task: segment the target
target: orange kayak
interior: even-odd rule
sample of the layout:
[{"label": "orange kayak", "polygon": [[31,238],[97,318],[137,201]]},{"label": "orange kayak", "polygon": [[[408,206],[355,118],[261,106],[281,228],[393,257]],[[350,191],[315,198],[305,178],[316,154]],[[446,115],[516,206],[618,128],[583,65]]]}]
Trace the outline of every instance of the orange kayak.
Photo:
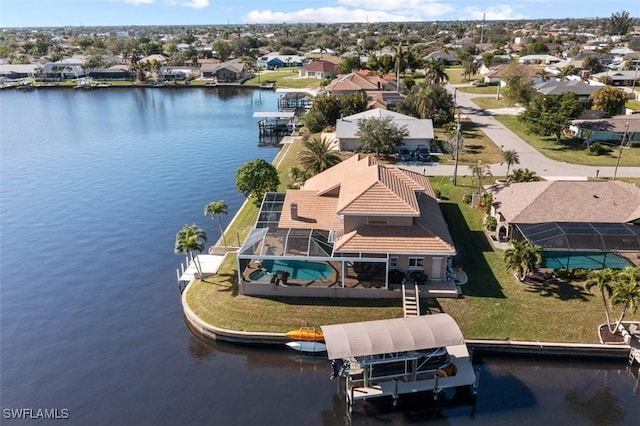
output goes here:
[{"label": "orange kayak", "polygon": [[300,341],[309,341],[324,342],[324,337],[322,331],[318,329],[312,328],[299,328],[301,329],[292,330],[286,333],[287,336],[293,340]]}]

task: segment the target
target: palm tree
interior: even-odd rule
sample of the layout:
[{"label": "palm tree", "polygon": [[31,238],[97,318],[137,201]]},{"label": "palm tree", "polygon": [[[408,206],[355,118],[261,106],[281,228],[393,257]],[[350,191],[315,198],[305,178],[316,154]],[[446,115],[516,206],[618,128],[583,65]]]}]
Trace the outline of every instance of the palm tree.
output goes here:
[{"label": "palm tree", "polygon": [[445,72],[444,64],[442,62],[431,59],[425,63],[425,80],[431,84],[441,84],[447,80],[447,76]]},{"label": "palm tree", "polygon": [[536,272],[542,261],[542,248],[538,245],[533,244],[528,240],[517,241],[512,239],[510,243],[512,247],[504,252],[504,259],[505,265],[508,270],[517,270],[517,277],[520,281],[524,280],[528,272]]},{"label": "palm tree", "polygon": [[221,215],[228,215],[228,205],[222,200],[218,200],[220,201],[211,202],[206,205],[204,211],[204,216],[209,216],[213,219],[217,217],[220,231],[223,241],[223,243],[226,247],[226,241],[221,221]]},{"label": "palm tree", "polygon": [[342,160],[338,153],[332,149],[331,142],[324,137],[321,139],[316,136],[304,142],[305,149],[298,154],[298,159],[300,163],[305,169],[311,173],[316,174],[328,169],[341,162]]},{"label": "palm tree", "polygon": [[289,170],[288,176],[289,176],[291,182],[289,187],[295,189],[300,188],[308,178],[308,172],[305,170],[296,166],[292,166]]},{"label": "palm tree", "polygon": [[174,250],[176,254],[187,254],[195,266],[199,277],[201,280],[203,275],[196,253],[200,253],[204,250],[207,239],[206,231],[194,224],[192,225],[185,225],[176,235],[175,245]]},{"label": "palm tree", "polygon": [[614,272],[610,269],[604,269],[602,270],[594,270],[590,272],[587,279],[584,284],[586,290],[590,292],[594,287],[600,291],[604,307],[607,325],[610,332],[615,332],[611,328],[611,324],[608,303],[608,298],[611,296],[614,285]]},{"label": "palm tree", "polygon": [[546,70],[544,69],[540,69],[536,74],[541,78],[543,82],[545,82],[549,80],[551,74]]},{"label": "palm tree", "polygon": [[627,312],[635,313],[640,307],[640,267],[630,267],[618,273],[617,277],[618,281],[613,289],[610,300],[613,305],[623,305],[623,309],[614,329],[614,330],[618,330]]},{"label": "palm tree", "polygon": [[523,168],[513,169],[512,176],[508,177],[508,181],[513,183],[524,182],[529,182],[538,181],[539,177],[537,176],[535,171],[530,171],[528,168],[522,169]]},{"label": "palm tree", "polygon": [[472,173],[473,179],[477,179],[478,185],[478,192],[480,195],[483,191],[482,181],[483,177],[491,177],[492,175],[490,165],[486,164],[482,164],[479,160],[477,163],[469,166],[469,168]]},{"label": "palm tree", "polygon": [[509,171],[511,167],[515,164],[520,164],[519,156],[516,150],[504,150],[502,153],[502,157],[503,161],[500,163],[501,165],[506,163],[507,167],[506,173],[507,179],[509,176]]}]

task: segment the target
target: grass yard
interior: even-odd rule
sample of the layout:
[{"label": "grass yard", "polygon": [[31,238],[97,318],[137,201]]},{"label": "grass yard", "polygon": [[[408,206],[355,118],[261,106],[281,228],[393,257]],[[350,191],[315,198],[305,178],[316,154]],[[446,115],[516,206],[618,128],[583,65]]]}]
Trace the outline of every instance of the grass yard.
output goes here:
[{"label": "grass yard", "polygon": [[448,82],[455,85],[465,83],[470,83],[474,80],[481,78],[481,74],[477,73],[471,76],[471,80],[463,80],[463,69],[459,67],[453,67],[451,68],[446,68],[445,71],[447,78]]},{"label": "grass yard", "polygon": [[640,111],[640,101],[638,100],[630,100],[626,103],[625,107],[631,109],[635,111]]},{"label": "grass yard", "polygon": [[486,86],[482,87],[470,86],[460,86],[456,89],[461,92],[475,94],[490,94],[497,95],[497,86],[493,86]]},{"label": "grass yard", "polygon": [[282,69],[275,71],[261,71],[259,78],[257,76],[249,80],[244,84],[251,85],[258,85],[261,83],[275,83],[276,87],[285,88],[291,88],[300,89],[304,88],[315,89],[319,88],[322,80],[314,78],[300,78],[298,72],[298,68],[291,68],[287,69]]},{"label": "grass yard", "polygon": [[[474,164],[480,161],[491,164],[502,162],[502,157],[499,147],[474,123],[468,120],[461,120],[462,130],[462,136],[464,144],[464,148],[460,151],[459,160],[459,164],[467,165]],[[441,164],[448,164],[453,165],[455,161],[449,154],[444,154],[439,156]],[[440,128],[436,128],[435,132],[438,138],[445,141],[448,138]],[[460,168],[461,175],[466,173],[467,167]]]},{"label": "grass yard", "polygon": [[[516,116],[498,115],[494,117],[521,138],[539,151],[544,155],[554,160],[577,164],[593,166],[615,166],[616,164],[619,151],[617,148],[607,155],[595,156],[586,155],[585,150],[580,140],[573,140],[563,139],[560,144],[556,143],[556,138],[553,136],[547,137],[527,134],[524,124],[519,121]],[[640,162],[640,148],[623,148],[619,166],[624,167],[637,166]]]},{"label": "grass yard", "polygon": [[[447,177],[432,178],[433,186],[443,194],[441,206],[459,254],[455,262],[462,265],[469,276],[469,283],[464,285],[464,298],[433,300],[422,305],[423,312],[447,312],[455,318],[467,338],[498,339],[563,342],[597,343],[596,327],[604,318],[599,298],[585,292],[579,284],[565,283],[534,288],[519,283],[511,273],[505,270],[501,253],[493,250],[482,232],[482,213],[461,202],[463,195],[474,190],[475,186],[468,177],[460,178],[458,186],[453,186]],[[273,299],[249,297],[238,294],[236,257],[229,253],[217,276],[194,284],[187,295],[188,304],[202,319],[216,326],[233,330],[283,332],[305,325],[315,326],[328,324],[401,317],[403,313],[400,300],[348,300],[300,298],[296,299]],[[227,240],[244,239],[253,225],[258,211],[253,203],[247,203],[227,233]],[[284,148],[274,163],[279,165],[283,186],[287,184],[286,173],[295,160],[302,144],[298,142]]]},{"label": "grass yard", "polygon": [[506,108],[510,106],[502,98],[499,100],[494,97],[478,97],[471,99],[476,105],[483,109],[491,109]]}]

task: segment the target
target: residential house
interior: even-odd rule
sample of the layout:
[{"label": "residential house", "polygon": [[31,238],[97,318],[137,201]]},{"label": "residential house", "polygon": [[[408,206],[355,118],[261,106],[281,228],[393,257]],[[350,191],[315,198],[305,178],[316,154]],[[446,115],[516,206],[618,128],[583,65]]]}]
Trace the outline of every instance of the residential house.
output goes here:
[{"label": "residential house", "polygon": [[582,101],[587,101],[590,95],[601,88],[603,86],[591,85],[579,80],[561,81],[553,79],[535,84],[534,87],[538,92],[547,95],[561,95],[567,93],[573,93]]},{"label": "residential house", "polygon": [[526,55],[519,58],[518,62],[522,64],[543,64],[547,65],[561,62],[562,59],[552,55],[544,54],[533,54],[531,55]]},{"label": "residential house", "polygon": [[242,63],[238,60],[233,60],[215,64],[203,64],[200,70],[203,78],[208,79],[215,79],[219,82],[236,82],[241,81],[248,76],[247,71]]},{"label": "residential house", "polygon": [[325,79],[329,78],[333,79],[337,76],[339,71],[339,67],[335,64],[329,61],[317,60],[319,61],[314,61],[303,66],[299,71],[299,77],[310,78]]},{"label": "residential house", "polygon": [[626,145],[632,142],[640,142],[640,114],[634,114],[632,115],[621,115],[612,117],[587,120],[573,120],[570,128],[574,135],[584,139],[588,135],[587,143],[596,142],[605,142],[619,145],[624,140],[624,144]]},{"label": "residential house", "polygon": [[36,64],[0,64],[0,78],[11,80],[15,80],[33,77],[36,71],[36,69],[40,69],[40,65]]},{"label": "residential house", "polygon": [[492,213],[498,223],[497,232],[501,240],[520,240],[527,239],[542,247],[544,251],[617,252],[633,257],[636,253],[640,253],[640,188],[632,184],[618,181],[541,181],[535,182],[519,183],[493,186],[490,190],[493,196]]},{"label": "residential house", "polygon": [[455,50],[438,50],[433,52],[432,52],[425,56],[424,60],[433,60],[445,63],[447,65],[452,65],[461,63]]},{"label": "residential house", "polygon": [[259,57],[257,61],[257,66],[263,68],[267,69],[272,70],[285,67],[299,67],[303,66],[304,58],[298,55],[280,55],[277,53],[273,53],[265,56]]},{"label": "residential house", "polygon": [[360,137],[357,135],[358,131],[358,124],[360,120],[374,118],[381,119],[389,117],[392,118],[394,124],[400,127],[406,127],[409,134],[404,139],[403,147],[413,151],[420,145],[425,145],[428,149],[434,137],[433,123],[431,119],[419,119],[392,111],[379,108],[377,108],[339,119],[336,123],[336,138],[339,142],[340,149],[344,151],[359,151],[361,144]]},{"label": "residential house", "polygon": [[[640,72],[637,70],[618,70],[614,71],[607,71],[591,75],[591,78],[602,83],[609,84],[615,86],[634,86],[634,81],[637,81],[640,77]],[[635,84],[636,86],[639,84]]]},{"label": "residential house", "polygon": [[[244,294],[255,295],[326,297],[402,297],[397,290],[403,282],[423,284],[422,297],[457,297],[456,283],[450,268],[456,252],[452,239],[428,178],[422,174],[378,163],[374,158],[355,155],[341,163],[307,180],[301,189],[266,194],[254,229],[238,252],[238,270],[240,274],[240,291]],[[299,270],[314,272],[295,279],[281,280],[282,271],[297,277]]]},{"label": "residential house", "polygon": [[395,84],[395,80],[388,80],[378,75],[370,75],[363,71],[364,72],[354,72],[344,75],[339,76],[326,86],[325,90],[333,95],[337,95],[355,93],[362,91],[368,92],[373,91],[396,90]]},{"label": "residential house", "polygon": [[[484,83],[498,83],[502,84],[503,76],[512,71],[511,64],[500,64],[490,68],[483,67],[480,71],[484,78]],[[535,83],[538,78],[539,80],[538,69],[526,64],[517,64],[514,68],[523,73],[531,79]]]}]

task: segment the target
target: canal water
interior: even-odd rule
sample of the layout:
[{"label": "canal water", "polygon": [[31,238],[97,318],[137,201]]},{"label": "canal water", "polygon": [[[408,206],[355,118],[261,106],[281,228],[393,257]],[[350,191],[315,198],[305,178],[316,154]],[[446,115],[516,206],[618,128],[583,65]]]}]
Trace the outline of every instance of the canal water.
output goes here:
[{"label": "canal water", "polygon": [[[235,170],[244,162],[256,158],[272,161],[278,150],[259,146],[255,111],[274,111],[278,94],[270,92],[205,88],[188,90],[142,89],[4,91],[0,92],[0,254],[0,404],[2,424],[47,424],[36,416],[56,415],[68,417],[63,424],[86,425],[241,425],[346,425],[344,398],[325,360],[302,357],[285,349],[244,347],[220,343],[205,344],[193,336],[183,322],[175,270],[182,258],[173,254],[174,235],[183,225],[195,223],[205,228],[212,242],[219,237],[216,223],[202,214],[209,201],[224,199],[233,214],[244,200],[234,187]],[[480,392],[475,406],[432,405],[427,397],[401,399],[399,411],[383,401],[356,405],[351,424],[411,424],[473,425],[548,424],[635,425],[640,417],[640,402],[636,380],[623,361],[600,363],[484,357],[478,360]],[[28,419],[14,422],[10,418],[20,415]]]}]

